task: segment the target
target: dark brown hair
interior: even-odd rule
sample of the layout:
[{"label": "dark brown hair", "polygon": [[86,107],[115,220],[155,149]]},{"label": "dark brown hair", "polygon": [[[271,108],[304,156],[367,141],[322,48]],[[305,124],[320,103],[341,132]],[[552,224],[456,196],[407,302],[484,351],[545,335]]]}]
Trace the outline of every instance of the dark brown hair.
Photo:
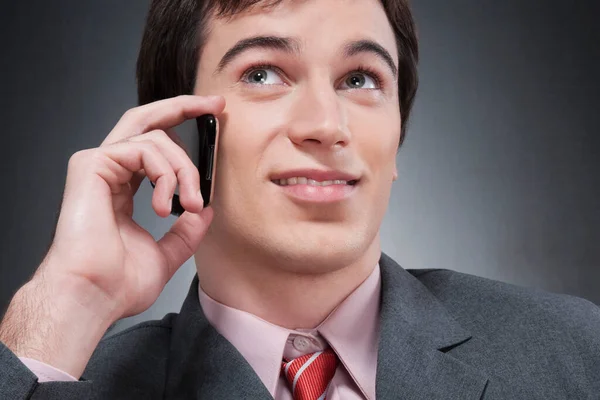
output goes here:
[{"label": "dark brown hair", "polygon": [[[149,10],[137,64],[138,103],[142,105],[159,100],[193,92],[200,52],[205,38],[205,32],[210,16],[223,17],[231,17],[259,3],[266,7],[278,4],[283,0],[153,0]],[[417,64],[418,60],[418,45],[413,18],[407,0],[380,0],[395,34],[399,58],[398,79],[400,110],[402,118],[400,146],[404,139],[411,110],[418,86]]]}]

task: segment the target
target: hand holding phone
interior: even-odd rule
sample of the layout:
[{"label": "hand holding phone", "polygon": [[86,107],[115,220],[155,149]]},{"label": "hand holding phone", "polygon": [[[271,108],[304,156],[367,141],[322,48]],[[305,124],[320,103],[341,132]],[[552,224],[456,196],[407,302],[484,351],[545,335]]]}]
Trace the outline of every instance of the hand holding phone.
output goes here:
[{"label": "hand holding phone", "polygon": [[[9,349],[21,349],[19,356],[40,359],[76,377],[81,375],[92,353],[108,327],[116,320],[141,313],[154,303],[172,276],[199,246],[212,220],[212,209],[202,207],[210,202],[213,193],[204,189],[205,198],[201,200],[199,168],[204,171],[204,187],[209,183],[212,191],[216,145],[216,119],[202,118],[200,128],[204,139],[201,146],[205,162],[196,166],[187,154],[168,134],[172,128],[183,123],[185,118],[220,114],[225,106],[224,98],[217,96],[180,96],[140,106],[126,112],[100,146],[76,152],[69,160],[65,189],[57,226],[50,249],[35,275],[19,291],[10,305],[3,322],[16,332],[26,332],[26,335],[5,335],[0,338]],[[167,217],[171,211],[171,199],[178,184],[181,190],[177,200],[191,212],[183,213],[159,241],[133,220],[133,198],[145,177],[158,183],[152,197],[152,206],[158,216]],[[30,304],[51,304],[52,307],[31,307]]]}]

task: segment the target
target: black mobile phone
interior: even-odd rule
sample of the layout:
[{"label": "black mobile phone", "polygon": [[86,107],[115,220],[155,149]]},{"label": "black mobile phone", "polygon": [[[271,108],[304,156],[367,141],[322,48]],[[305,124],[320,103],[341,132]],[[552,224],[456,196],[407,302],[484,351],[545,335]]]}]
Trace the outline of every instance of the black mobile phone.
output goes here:
[{"label": "black mobile phone", "polygon": [[[205,207],[209,205],[213,198],[215,175],[216,158],[218,147],[218,122],[214,115],[210,114],[205,114],[195,119],[195,127],[190,126],[191,121],[183,124],[176,131],[182,146],[198,170],[200,177],[200,189]],[[172,204],[171,215],[180,216],[185,210],[179,200],[178,189],[172,198]]]}]

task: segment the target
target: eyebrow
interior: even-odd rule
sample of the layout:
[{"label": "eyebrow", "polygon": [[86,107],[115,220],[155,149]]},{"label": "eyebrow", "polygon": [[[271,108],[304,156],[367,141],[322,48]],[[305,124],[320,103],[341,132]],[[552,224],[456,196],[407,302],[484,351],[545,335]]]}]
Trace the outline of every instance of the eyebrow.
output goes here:
[{"label": "eyebrow", "polygon": [[377,43],[371,40],[359,40],[348,43],[345,47],[344,56],[349,57],[362,53],[370,53],[374,54],[388,65],[391,70],[393,74],[394,78],[397,78],[398,70],[392,57],[388,51],[384,47]]},{"label": "eyebrow", "polygon": [[[289,54],[299,54],[301,47],[299,39],[285,37],[273,36],[253,36],[255,37],[246,38],[239,41],[231,48],[227,51],[220,61],[215,71],[215,74],[222,72],[234,59],[243,53],[251,49],[268,49],[282,51]],[[344,57],[350,57],[363,53],[371,53],[375,55],[387,64],[393,73],[394,78],[397,78],[398,70],[390,53],[381,45],[371,40],[365,39],[348,43],[344,47]]]},{"label": "eyebrow", "polygon": [[300,44],[297,39],[274,36],[255,36],[238,41],[235,45],[226,52],[219,63],[215,73],[219,73],[229,65],[236,57],[253,48],[279,50],[291,54],[296,54],[300,52]]}]

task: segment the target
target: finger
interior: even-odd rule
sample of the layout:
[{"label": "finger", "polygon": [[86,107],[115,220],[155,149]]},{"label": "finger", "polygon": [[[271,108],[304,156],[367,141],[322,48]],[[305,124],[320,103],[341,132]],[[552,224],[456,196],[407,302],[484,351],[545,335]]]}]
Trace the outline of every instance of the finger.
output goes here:
[{"label": "finger", "polygon": [[200,192],[200,176],[197,168],[184,150],[171,140],[164,131],[157,130],[131,138],[130,142],[143,142],[150,141],[155,144],[170,164],[176,176],[179,187],[179,193],[180,201],[185,210],[196,213],[200,212],[203,207],[203,201]]},{"label": "finger", "polygon": [[177,184],[177,178],[170,163],[153,142],[121,142],[99,149],[104,157],[109,160],[102,160],[101,165],[97,172],[109,185],[114,193],[118,193],[122,185],[131,181],[134,173],[139,172],[142,168],[150,180],[156,183],[156,187],[152,199],[153,208],[160,217],[170,216],[172,198]]},{"label": "finger", "polygon": [[167,261],[168,277],[170,279],[183,263],[189,259],[195,253],[209,226],[213,218],[214,213],[211,207],[207,207],[198,214],[188,212],[184,212],[177,220],[171,228],[158,242],[158,244]]},{"label": "finger", "polygon": [[115,143],[140,134],[157,129],[162,130],[166,130],[181,124],[186,120],[194,118],[206,114],[220,114],[223,110],[225,106],[225,99],[221,96],[203,96],[184,95],[158,101],[142,106],[131,109],[124,114],[117,124],[103,142],[102,146],[108,144]]}]

